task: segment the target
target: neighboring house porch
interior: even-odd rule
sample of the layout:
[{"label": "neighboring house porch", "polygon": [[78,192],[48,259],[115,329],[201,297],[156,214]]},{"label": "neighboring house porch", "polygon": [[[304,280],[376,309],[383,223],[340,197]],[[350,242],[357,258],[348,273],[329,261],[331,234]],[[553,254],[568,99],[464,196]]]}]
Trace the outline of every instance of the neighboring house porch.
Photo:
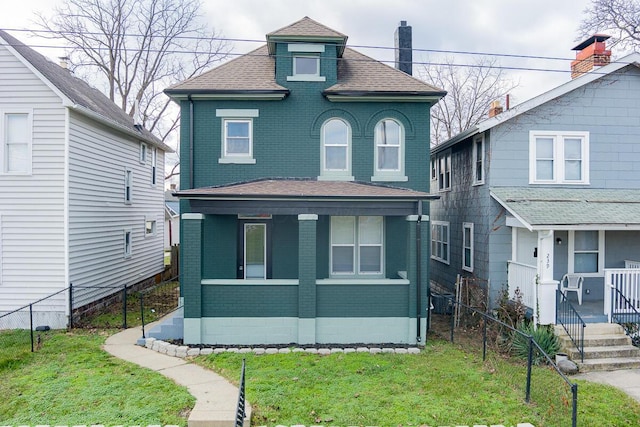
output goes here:
[{"label": "neighboring house porch", "polygon": [[556,292],[565,273],[582,276],[581,296],[582,304],[578,302],[578,292],[567,292],[569,301],[586,322],[611,322],[613,314],[640,310],[640,211],[640,190],[608,190],[541,188],[492,188],[491,196],[509,212],[506,223],[512,229],[511,238],[512,257],[508,262],[508,280],[510,297],[514,298],[516,287],[520,290],[524,303],[532,309],[538,324],[556,324]]}]

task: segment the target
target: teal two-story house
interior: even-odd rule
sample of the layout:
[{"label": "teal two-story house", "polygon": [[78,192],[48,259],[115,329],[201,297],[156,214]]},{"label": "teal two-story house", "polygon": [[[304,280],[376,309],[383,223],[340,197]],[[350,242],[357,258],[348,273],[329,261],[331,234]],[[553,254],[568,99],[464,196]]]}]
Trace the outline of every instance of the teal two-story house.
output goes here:
[{"label": "teal two-story house", "polygon": [[[181,201],[181,284],[184,303],[184,342],[221,345],[296,344],[300,345],[374,343],[420,344],[426,331],[429,254],[428,201],[434,197],[429,192],[429,110],[445,93],[399,70],[345,47],[348,37],[307,17],[267,35],[267,44],[203,74],[170,87],[165,92],[181,105],[181,183],[177,195]],[[403,54],[410,53],[405,36],[411,29],[403,22],[398,32]],[[410,68],[410,60],[400,56],[397,62]]]}]

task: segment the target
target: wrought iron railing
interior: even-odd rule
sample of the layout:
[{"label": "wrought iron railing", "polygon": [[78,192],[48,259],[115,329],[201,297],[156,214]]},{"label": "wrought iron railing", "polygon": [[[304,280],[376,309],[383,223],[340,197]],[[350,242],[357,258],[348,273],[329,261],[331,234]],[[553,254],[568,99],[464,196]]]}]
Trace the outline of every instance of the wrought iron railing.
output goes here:
[{"label": "wrought iron railing", "polygon": [[610,310],[612,322],[621,325],[626,333],[631,339],[634,346],[640,347],[640,312],[636,309],[636,305],[627,298],[619,289],[612,287],[613,296],[611,299],[611,305]]},{"label": "wrought iron railing", "polygon": [[556,323],[562,326],[580,354],[581,362],[584,362],[584,330],[586,325],[582,318],[566,297],[560,290],[556,290]]},{"label": "wrought iron railing", "polygon": [[245,395],[245,359],[243,359],[239,388],[238,402],[237,405],[235,422],[234,427],[243,427],[246,415],[246,411],[245,404],[246,406]]}]

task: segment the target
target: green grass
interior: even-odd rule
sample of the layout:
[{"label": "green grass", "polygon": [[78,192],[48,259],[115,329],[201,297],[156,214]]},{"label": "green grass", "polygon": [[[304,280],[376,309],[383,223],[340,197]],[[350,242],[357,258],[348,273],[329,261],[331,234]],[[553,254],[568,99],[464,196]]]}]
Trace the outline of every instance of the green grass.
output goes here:
[{"label": "green grass", "polygon": [[[420,355],[370,354],[357,353],[322,356],[303,353],[264,355],[224,353],[196,358],[196,362],[218,372],[237,384],[243,357],[247,362],[246,387],[248,399],[254,410],[252,425],[315,425],[448,425],[501,424],[508,426],[528,421],[537,427],[550,426],[566,427],[571,425],[571,391],[558,374],[546,367],[534,367],[532,378],[532,395],[530,404],[524,402],[526,366],[492,354],[485,363],[479,355],[468,353],[447,342],[432,340]],[[579,381],[578,422],[580,426],[623,426],[636,425],[640,416],[640,405],[616,388]]]},{"label": "green grass", "polygon": [[93,333],[82,331],[71,333],[56,331],[43,334],[42,347],[34,353],[30,352],[29,334],[22,331],[0,332],[0,425],[89,425],[93,424],[116,425],[160,425],[173,424],[186,427],[186,418],[195,401],[185,388],[181,387],[159,374],[113,357],[101,349],[108,333]]}]

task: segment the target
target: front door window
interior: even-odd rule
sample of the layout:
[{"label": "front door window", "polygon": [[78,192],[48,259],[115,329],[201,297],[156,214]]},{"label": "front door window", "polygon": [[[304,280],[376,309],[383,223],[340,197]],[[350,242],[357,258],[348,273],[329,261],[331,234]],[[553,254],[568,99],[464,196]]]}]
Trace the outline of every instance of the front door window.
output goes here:
[{"label": "front door window", "polygon": [[245,279],[266,279],[266,224],[262,223],[244,223],[244,263],[243,267]]}]

